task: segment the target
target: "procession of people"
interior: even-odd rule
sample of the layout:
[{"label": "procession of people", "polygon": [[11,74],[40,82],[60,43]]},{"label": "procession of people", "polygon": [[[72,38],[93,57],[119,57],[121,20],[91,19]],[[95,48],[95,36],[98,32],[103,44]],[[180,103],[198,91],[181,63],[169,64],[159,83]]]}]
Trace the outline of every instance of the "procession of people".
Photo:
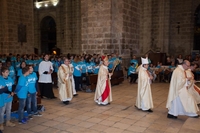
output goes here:
[{"label": "procession of people", "polygon": [[[58,88],[58,95],[60,100],[64,105],[73,104],[73,97],[78,96],[77,91],[85,91],[83,88],[83,84],[82,80],[86,81],[86,87],[89,87],[90,83],[88,76],[92,74],[97,74],[98,76],[94,96],[94,103],[101,106],[107,106],[113,101],[112,94],[112,88],[110,80],[112,79],[113,72],[117,69],[121,69],[121,59],[114,54],[109,55],[85,55],[81,56],[75,55],[76,56],[70,55],[62,57],[58,57],[58,60],[54,60],[47,54],[43,54],[43,60],[38,58],[34,62],[31,57],[24,60],[21,58],[15,61],[9,60],[4,61],[1,57],[0,68],[1,75],[0,78],[0,112],[1,116],[0,121],[0,130],[3,130],[4,114],[6,111],[6,126],[16,126],[10,120],[10,114],[12,105],[13,95],[16,94],[19,100],[19,107],[18,111],[19,119],[19,124],[26,124],[28,120],[34,118],[31,116],[43,116],[37,110],[37,100],[36,98],[39,91],[41,98],[56,99],[54,94],[53,87]],[[137,94],[136,101],[133,105],[139,110],[152,113],[154,109],[151,83],[155,82],[156,77],[163,74],[165,78],[165,71],[169,71],[170,76],[168,76],[170,84],[166,107],[168,110],[167,118],[173,119],[177,119],[179,115],[185,115],[194,118],[199,118],[198,111],[199,111],[198,104],[200,104],[200,88],[195,83],[195,71],[198,67],[198,63],[192,63],[186,59],[177,58],[176,66],[174,65],[176,61],[168,60],[169,68],[162,70],[162,63],[158,62],[156,67],[159,71],[157,74],[152,68],[151,61],[146,54],[145,58],[141,57],[141,66],[137,61],[135,54],[129,64],[131,64],[126,75],[130,78],[130,83],[137,83]],[[28,119],[24,117],[23,113],[25,105],[27,107]],[[52,78],[53,72],[56,76],[57,84],[54,83]],[[17,85],[14,89],[13,85]],[[11,99],[7,99],[8,95]],[[10,56],[11,59],[15,57]]]}]

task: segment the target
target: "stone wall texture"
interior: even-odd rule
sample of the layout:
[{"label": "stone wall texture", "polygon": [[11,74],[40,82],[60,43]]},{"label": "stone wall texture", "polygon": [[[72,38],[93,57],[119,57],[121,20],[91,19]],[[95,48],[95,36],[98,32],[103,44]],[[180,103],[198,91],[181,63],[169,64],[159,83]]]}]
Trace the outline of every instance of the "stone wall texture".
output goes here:
[{"label": "stone wall texture", "polygon": [[[1,12],[0,13],[0,52],[4,54],[12,53],[17,54],[33,53],[34,40],[33,15],[33,1],[31,0],[19,0],[21,1],[15,0],[1,0],[0,3]],[[26,38],[27,42],[23,42],[23,43],[18,42],[18,25],[21,24],[21,23],[25,25],[26,25]]]},{"label": "stone wall texture", "polygon": [[[182,55],[190,54],[193,49],[194,27],[194,13],[200,2],[200,0],[119,0],[60,0],[57,6],[43,7],[39,9],[35,8],[32,0],[19,0],[21,1],[13,0],[0,0],[0,6],[1,10],[0,15],[0,53],[33,53],[33,48],[37,48],[41,54],[41,41],[40,29],[42,19],[47,16],[51,16],[56,22],[56,44],[63,54],[71,53],[80,54],[84,52],[92,54],[95,53],[101,54],[105,53],[109,54],[115,52],[125,58],[130,58],[131,55],[142,56],[150,51],[159,52],[164,52],[170,55],[176,56],[179,54],[184,54]],[[27,41],[22,45],[18,42],[17,27],[21,22],[27,26]]]},{"label": "stone wall texture", "polygon": [[98,54],[105,53],[110,53],[111,47],[111,22],[111,0],[81,0],[81,39],[82,51],[86,53],[92,53],[90,54],[96,53],[100,53]]},{"label": "stone wall texture", "polygon": [[[183,1],[174,0],[170,5],[170,15],[171,13],[170,20],[170,37],[169,42],[170,40],[169,47],[169,53],[172,54],[176,54],[175,56],[179,54],[184,54],[184,55],[192,53],[191,52],[192,49],[193,51],[193,44],[194,26],[194,14],[197,7],[200,3],[200,0],[181,0]],[[177,30],[178,25],[180,26],[179,33],[178,32],[178,28]]]},{"label": "stone wall texture", "polygon": [[82,47],[84,52],[93,53],[101,53],[99,54],[108,53],[106,54],[114,53],[118,53],[123,56],[129,56],[131,52],[138,54],[139,52],[139,19],[138,0],[119,0],[121,1],[115,0],[81,0],[81,17],[82,23],[81,21],[82,27]]}]

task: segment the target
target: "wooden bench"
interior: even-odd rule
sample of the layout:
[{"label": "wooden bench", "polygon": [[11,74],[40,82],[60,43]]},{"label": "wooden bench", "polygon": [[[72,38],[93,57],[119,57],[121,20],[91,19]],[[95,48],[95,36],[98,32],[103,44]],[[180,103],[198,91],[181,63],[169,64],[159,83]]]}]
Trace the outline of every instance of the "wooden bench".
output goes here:
[{"label": "wooden bench", "polygon": [[111,78],[111,85],[117,85],[123,82],[124,81],[124,77],[123,70],[118,70],[120,71],[114,71],[114,72]]},{"label": "wooden bench", "polygon": [[97,74],[92,74],[87,77],[89,77],[89,81],[91,85],[90,84],[90,88],[93,92],[96,88],[96,87],[98,76]]},{"label": "wooden bench", "polygon": [[[111,85],[117,85],[123,82],[124,81],[124,77],[123,70],[118,70],[120,71],[115,71],[112,76],[111,79]],[[90,88],[93,92],[96,88],[98,76],[97,74],[93,74],[88,76],[89,77],[90,85],[91,83]]]}]

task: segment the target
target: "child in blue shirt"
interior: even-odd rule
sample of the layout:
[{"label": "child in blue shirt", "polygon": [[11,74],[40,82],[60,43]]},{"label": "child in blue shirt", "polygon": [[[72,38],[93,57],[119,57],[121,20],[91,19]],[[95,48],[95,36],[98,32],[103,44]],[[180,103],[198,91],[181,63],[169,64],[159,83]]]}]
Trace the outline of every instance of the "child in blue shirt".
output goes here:
[{"label": "child in blue shirt", "polygon": [[8,60],[6,61],[6,65],[9,69],[9,78],[10,76],[15,83],[16,77],[15,70],[13,66],[12,67],[11,62],[12,61]]},{"label": "child in blue shirt", "polygon": [[87,67],[87,72],[89,75],[94,73],[94,70],[95,64],[90,58],[89,61],[86,63]]},{"label": "child in blue shirt", "polygon": [[83,89],[83,81],[85,81],[86,85],[87,88],[89,85],[89,80],[87,76],[87,68],[85,60],[83,56],[81,58],[81,61],[79,62],[81,70],[81,86]]},{"label": "child in blue shirt", "polygon": [[32,112],[33,110],[33,115],[36,116],[41,116],[41,115],[37,110],[37,91],[38,93],[37,80],[38,80],[37,76],[35,72],[33,72],[33,67],[30,65],[26,66],[29,68],[29,73],[31,73],[27,76],[28,82],[28,93],[29,95],[27,96],[26,103],[27,112],[29,116],[30,120],[32,117]]},{"label": "child in blue shirt", "polygon": [[[1,131],[4,130],[3,124],[4,120],[4,116],[5,110],[7,103],[6,105],[4,95],[5,93],[7,94],[11,94],[11,93],[8,88],[8,87],[4,81],[3,77],[1,75],[0,77],[0,129]],[[2,74],[5,73],[5,70],[8,70],[8,68],[2,67]],[[8,78],[9,71],[6,72],[6,74]],[[13,93],[12,94],[13,96]]]},{"label": "child in blue shirt", "polygon": [[131,61],[130,62],[130,63],[134,63],[136,65],[134,65],[136,69],[138,66],[138,60],[137,60],[135,55],[133,55],[133,57]]},{"label": "child in blue shirt", "polygon": [[41,60],[38,56],[35,56],[34,63],[34,72],[38,73],[38,70],[40,62],[42,62],[42,58]]},{"label": "child in blue shirt", "polygon": [[29,65],[34,65],[33,56],[31,55],[30,54],[27,60],[26,59],[26,64]]},{"label": "child in blue shirt", "polygon": [[18,79],[22,74],[23,76],[22,71],[22,70],[25,66],[26,68],[26,62],[24,61],[22,61],[20,65],[20,69],[17,71],[17,75]]},{"label": "child in blue shirt", "polygon": [[15,69],[16,73],[20,68],[21,60],[22,59],[18,56],[15,62]]},{"label": "child in blue shirt", "polygon": [[3,67],[2,70],[2,76],[0,76],[0,80],[3,82],[3,86],[9,87],[8,88],[8,90],[13,93],[9,94],[5,93],[3,93],[3,97],[4,105],[0,110],[1,110],[0,113],[0,121],[1,121],[0,123],[3,123],[4,121],[4,114],[6,111],[6,126],[10,126],[11,127],[15,126],[15,124],[11,122],[10,123],[11,117],[11,110],[13,98],[14,93],[12,92],[12,88],[14,83],[12,79],[7,75],[9,75],[9,71],[8,67]]},{"label": "child in blue shirt", "polygon": [[27,77],[29,74],[29,68],[27,67],[23,68],[22,69],[22,74],[19,78],[17,86],[15,92],[16,93],[19,100],[19,106],[18,110],[19,120],[19,124],[26,124],[27,121],[25,117],[24,116],[24,109],[25,105],[28,92],[28,81]]},{"label": "child in blue shirt", "polygon": [[100,66],[99,63],[99,61],[98,61],[96,62],[95,63],[94,74],[98,74]]},{"label": "child in blue shirt", "polygon": [[130,79],[130,83],[134,83],[137,79],[138,78],[138,74],[136,72],[135,64],[133,63],[131,63],[131,65],[128,70],[128,77],[132,78]]},{"label": "child in blue shirt", "polygon": [[82,72],[81,67],[79,62],[79,58],[77,57],[76,56],[73,63],[72,63],[74,67],[74,71],[73,74],[75,83],[75,87],[76,91],[81,91],[80,87],[78,86],[81,85],[81,70]]}]

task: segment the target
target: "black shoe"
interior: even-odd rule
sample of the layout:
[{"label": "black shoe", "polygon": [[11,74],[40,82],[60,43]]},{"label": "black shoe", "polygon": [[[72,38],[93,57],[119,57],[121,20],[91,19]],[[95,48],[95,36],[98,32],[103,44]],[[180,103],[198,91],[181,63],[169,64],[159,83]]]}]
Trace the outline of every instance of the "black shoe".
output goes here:
[{"label": "black shoe", "polygon": [[55,97],[49,98],[52,99],[56,99],[58,97],[53,96]]},{"label": "black shoe", "polygon": [[176,119],[177,119],[177,116],[176,116],[169,114],[168,113],[167,118]]},{"label": "black shoe", "polygon": [[67,105],[69,104],[69,101],[63,101],[64,104]]},{"label": "black shoe", "polygon": [[191,116],[191,118],[199,118],[199,115],[195,116]]},{"label": "black shoe", "polygon": [[73,96],[76,97],[74,96],[78,96],[78,94],[74,94]]},{"label": "black shoe", "polygon": [[149,112],[153,112],[153,110],[149,109],[150,110],[146,110]]}]

